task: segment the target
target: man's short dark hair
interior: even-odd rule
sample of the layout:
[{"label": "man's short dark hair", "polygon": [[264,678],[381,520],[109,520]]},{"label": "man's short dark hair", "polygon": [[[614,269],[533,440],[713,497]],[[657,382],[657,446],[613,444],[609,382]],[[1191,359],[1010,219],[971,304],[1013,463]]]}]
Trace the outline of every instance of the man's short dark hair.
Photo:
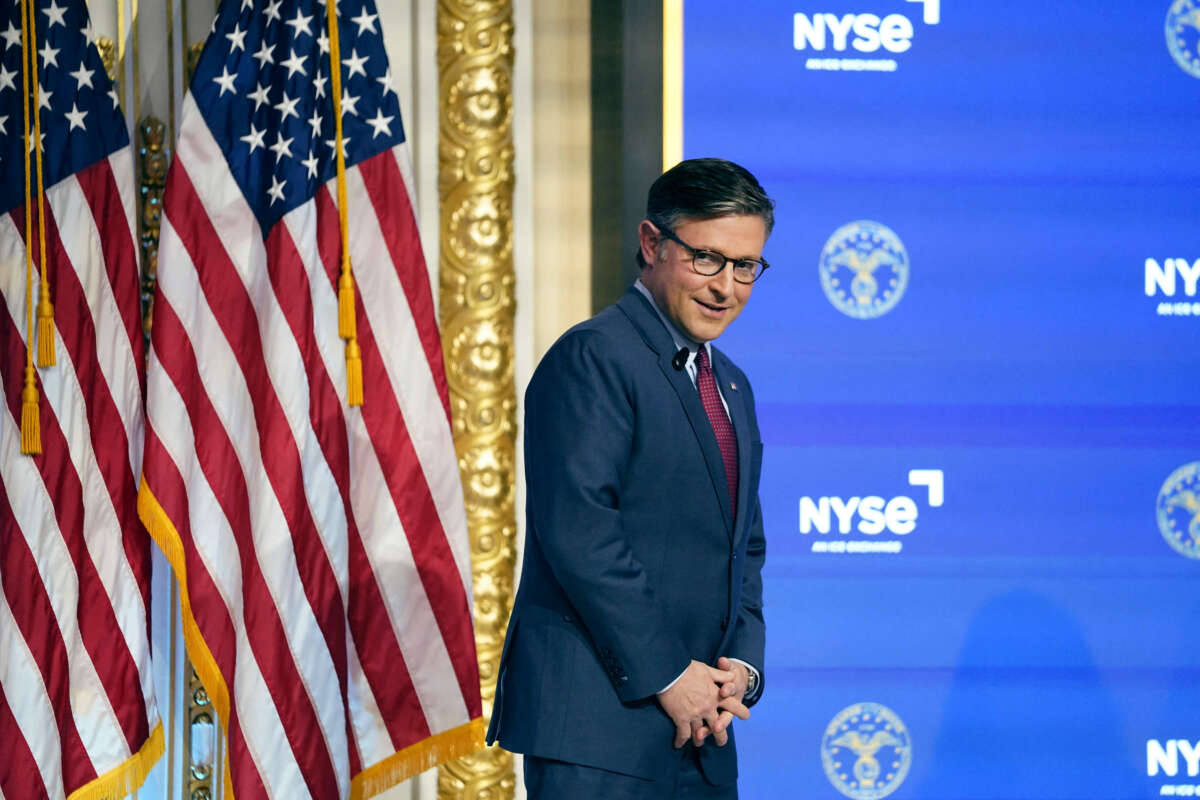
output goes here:
[{"label": "man's short dark hair", "polygon": [[[733,215],[756,215],[762,218],[767,235],[772,232],[774,221],[774,202],[765,192],[754,175],[736,163],[718,158],[700,158],[682,161],[656,179],[648,193],[645,218],[658,227],[673,230],[684,221],[709,219]],[[646,267],[639,248],[636,256],[639,266]]]}]

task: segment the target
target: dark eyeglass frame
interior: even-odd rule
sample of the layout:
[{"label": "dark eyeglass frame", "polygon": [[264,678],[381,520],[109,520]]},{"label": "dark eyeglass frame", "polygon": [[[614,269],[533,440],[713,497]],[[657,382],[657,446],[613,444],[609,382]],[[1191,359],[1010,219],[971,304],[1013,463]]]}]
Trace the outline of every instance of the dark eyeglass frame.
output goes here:
[{"label": "dark eyeglass frame", "polygon": [[[736,282],[746,285],[752,284],[759,279],[770,265],[765,259],[741,259],[731,258],[718,251],[698,248],[693,247],[682,240],[672,231],[664,226],[655,226],[660,233],[690,252],[693,271],[702,276],[710,277],[721,273],[727,264],[734,264],[733,277]],[[707,272],[700,269],[696,262],[696,258],[701,254],[714,257],[721,261],[720,266],[714,270]],[[758,264],[760,268],[756,269],[754,277],[749,280],[744,280],[738,277],[738,265]]]}]

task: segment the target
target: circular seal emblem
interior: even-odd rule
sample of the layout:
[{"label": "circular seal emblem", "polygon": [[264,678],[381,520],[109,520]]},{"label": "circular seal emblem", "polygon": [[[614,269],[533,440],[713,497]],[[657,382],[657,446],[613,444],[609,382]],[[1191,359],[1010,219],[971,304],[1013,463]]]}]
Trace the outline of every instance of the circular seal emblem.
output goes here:
[{"label": "circular seal emblem", "polygon": [[844,795],[855,800],[874,800],[888,796],[898,788],[908,774],[912,755],[910,737],[900,718],[890,709],[880,704],[865,702],[851,705],[837,714],[826,729],[821,746],[822,761],[826,775],[835,788]]},{"label": "circular seal emblem", "polygon": [[884,225],[871,221],[861,220],[842,225],[827,241],[821,253],[819,268],[821,283],[826,296],[839,311],[851,317],[862,319],[879,317],[893,308],[900,300],[908,283],[909,263],[907,252],[896,234]]},{"label": "circular seal emblem", "polygon": [[1193,77],[1200,78],[1200,0],[1173,0],[1169,8],[1165,24],[1165,33],[1168,50],[1179,66]]},{"label": "circular seal emblem", "polygon": [[1156,509],[1157,523],[1161,533],[1171,547],[1181,554],[1190,558],[1200,559],[1200,460],[1179,467],[1165,481],[1158,495]]}]

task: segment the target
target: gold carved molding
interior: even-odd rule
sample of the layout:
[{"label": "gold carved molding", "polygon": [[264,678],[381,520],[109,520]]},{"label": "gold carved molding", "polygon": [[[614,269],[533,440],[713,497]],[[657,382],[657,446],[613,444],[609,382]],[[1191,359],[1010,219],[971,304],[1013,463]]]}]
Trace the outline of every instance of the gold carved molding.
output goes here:
[{"label": "gold carved molding", "polygon": [[[437,9],[439,97],[440,323],[451,400],[454,436],[464,491],[472,556],[475,634],[485,718],[490,718],[500,654],[512,605],[516,538],[515,495],[516,396],[514,378],[515,279],[512,247],[513,171],[512,106],[513,30],[511,0],[439,0]],[[482,800],[512,799],[515,789],[512,755],[494,746],[440,767],[437,797]]]}]

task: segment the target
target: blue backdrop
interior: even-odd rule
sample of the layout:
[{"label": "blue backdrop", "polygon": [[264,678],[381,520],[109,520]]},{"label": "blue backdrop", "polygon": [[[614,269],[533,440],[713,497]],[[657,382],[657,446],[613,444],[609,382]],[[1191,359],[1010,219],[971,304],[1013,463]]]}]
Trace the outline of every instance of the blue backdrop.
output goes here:
[{"label": "blue backdrop", "polygon": [[748,372],[756,393],[765,446],[762,498],[768,535],[766,696],[738,731],[743,797],[979,799],[1200,797],[1200,292],[1200,0],[1043,1],[815,0],[742,3],[688,0],[684,4],[684,156],[725,156],[750,168],[777,202],[777,226],[764,254],[771,263],[743,314],[718,343]]}]

